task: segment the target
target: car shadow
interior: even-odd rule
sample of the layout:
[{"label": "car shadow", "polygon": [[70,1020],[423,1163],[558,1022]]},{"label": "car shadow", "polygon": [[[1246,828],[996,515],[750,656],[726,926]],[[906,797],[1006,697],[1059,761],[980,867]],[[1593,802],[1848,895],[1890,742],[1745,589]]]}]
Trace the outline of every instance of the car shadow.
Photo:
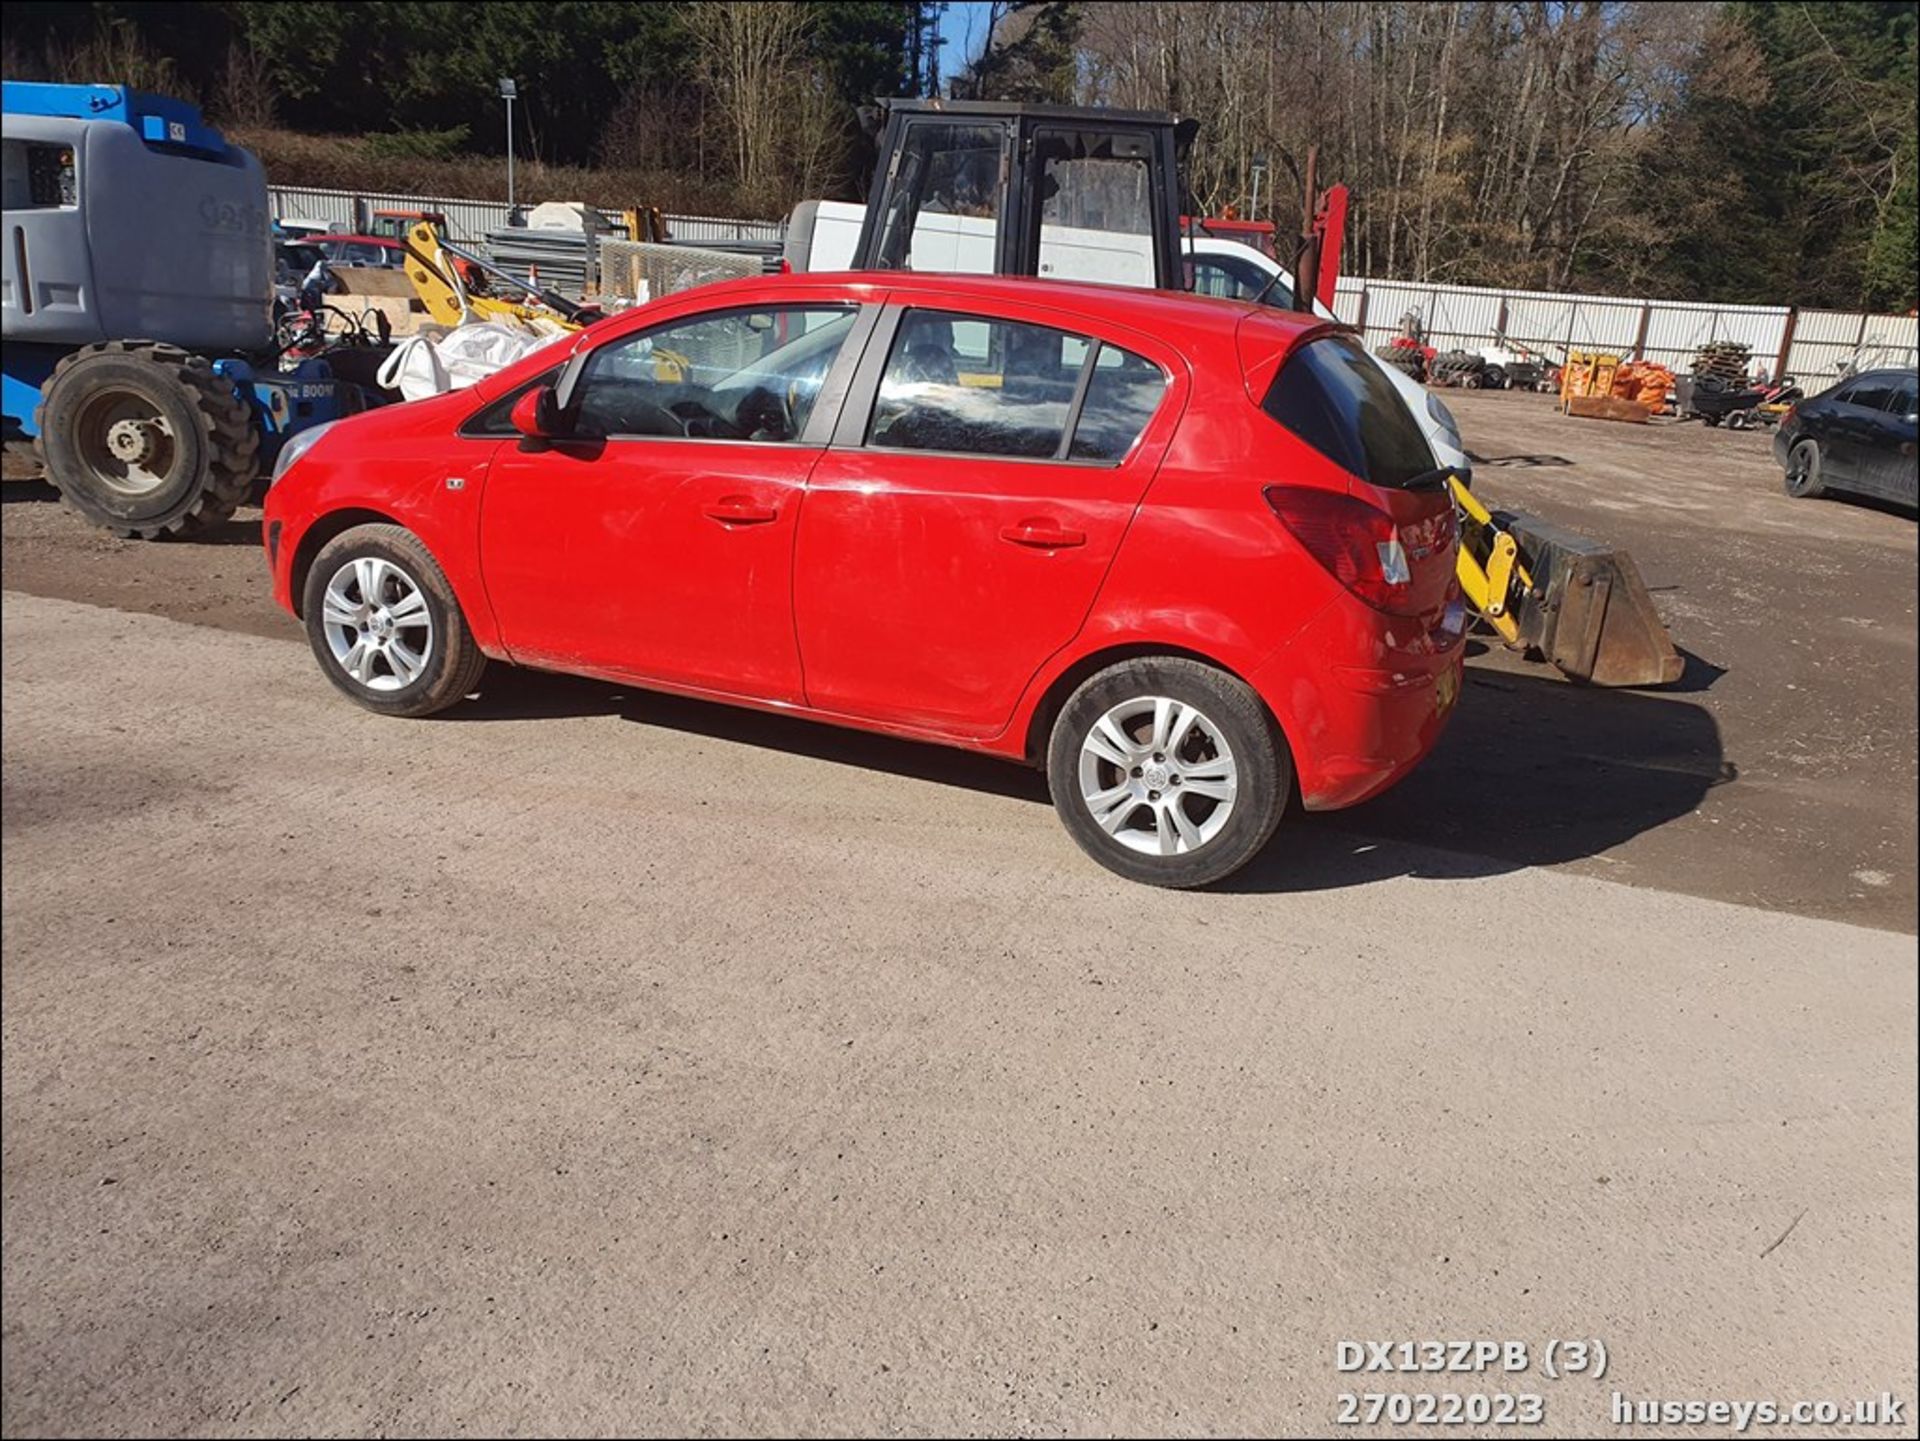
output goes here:
[{"label": "car shadow", "polygon": [[1738,767],[1725,756],[1718,724],[1708,711],[1684,694],[1709,686],[1722,669],[1689,655],[1699,681],[1658,692],[1604,690],[1470,663],[1459,707],[1432,755],[1404,781],[1378,798],[1347,811],[1307,815],[1289,844],[1284,828],[1277,843],[1223,888],[1238,891],[1291,892],[1344,887],[1390,876],[1475,877],[1590,858],[1696,810],[1711,790],[1738,780]]},{"label": "car shadow", "polygon": [[466,722],[541,719],[568,716],[605,715],[688,734],[1050,805],[1045,778],[1037,771],[980,754],[916,742],[714,702],[701,701],[607,682],[498,665],[488,669],[477,697],[440,715],[440,719]]},{"label": "car shadow", "polygon": [[[1710,790],[1738,779],[1738,769],[1724,754],[1718,723],[1687,693],[1705,690],[1724,670],[1691,654],[1680,686],[1656,693],[1598,689],[1470,662],[1460,705],[1434,753],[1407,779],[1378,799],[1344,812],[1290,816],[1266,852],[1219,888],[1231,892],[1294,893],[1359,885],[1391,876],[1471,878],[1592,857],[1697,809]],[[1049,805],[1042,773],[987,756],[597,681],[496,665],[476,698],[444,714],[447,720],[475,722],[612,714],[635,723]]]},{"label": "car shadow", "polygon": [[1920,520],[1920,508],[1911,503],[1903,502],[1880,496],[1834,489],[1825,492],[1816,499],[1834,502],[1854,508],[1876,512],[1911,521]]}]

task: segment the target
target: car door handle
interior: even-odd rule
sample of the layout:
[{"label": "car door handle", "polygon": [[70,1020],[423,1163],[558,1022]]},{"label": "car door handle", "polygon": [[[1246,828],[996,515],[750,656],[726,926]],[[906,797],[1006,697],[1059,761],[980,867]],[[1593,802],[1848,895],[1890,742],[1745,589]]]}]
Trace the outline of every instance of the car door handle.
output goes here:
[{"label": "car door handle", "polygon": [[1063,528],[1049,519],[1028,519],[1000,530],[1001,538],[1014,544],[1041,549],[1055,549],[1079,546],[1086,542],[1085,532]]},{"label": "car door handle", "polygon": [[744,496],[733,495],[724,497],[704,507],[704,515],[724,525],[732,526],[766,524],[775,521],[778,513],[776,508],[760,504]]}]

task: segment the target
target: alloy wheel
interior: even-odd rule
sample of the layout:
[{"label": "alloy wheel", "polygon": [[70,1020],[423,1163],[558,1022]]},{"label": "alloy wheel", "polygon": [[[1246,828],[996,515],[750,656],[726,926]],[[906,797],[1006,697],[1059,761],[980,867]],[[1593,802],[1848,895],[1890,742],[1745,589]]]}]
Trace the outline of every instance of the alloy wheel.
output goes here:
[{"label": "alloy wheel", "polygon": [[398,565],[376,556],[359,556],[341,565],[331,578],[324,593],[322,623],[332,657],[352,680],[374,692],[398,691],[415,682],[425,671],[433,654],[434,627],[426,596],[417,581]]},{"label": "alloy wheel", "polygon": [[1081,799],[1100,828],[1119,843],[1141,854],[1167,856],[1196,852],[1218,835],[1232,813],[1238,789],[1238,766],[1220,728],[1197,708],[1166,696],[1141,696],[1112,707],[1094,723],[1082,742],[1077,768]]}]

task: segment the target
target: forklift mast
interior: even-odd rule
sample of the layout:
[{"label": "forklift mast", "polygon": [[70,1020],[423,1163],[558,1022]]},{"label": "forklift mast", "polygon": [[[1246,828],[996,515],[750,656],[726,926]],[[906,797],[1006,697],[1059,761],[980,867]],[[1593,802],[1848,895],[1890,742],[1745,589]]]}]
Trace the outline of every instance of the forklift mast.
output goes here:
[{"label": "forklift mast", "polygon": [[956,253],[991,247],[991,273],[1064,279],[1096,279],[1171,289],[1188,289],[1181,244],[1182,164],[1198,123],[1162,112],[935,99],[886,101],[875,174],[854,264],[856,269],[978,270],[981,264],[957,265]]}]

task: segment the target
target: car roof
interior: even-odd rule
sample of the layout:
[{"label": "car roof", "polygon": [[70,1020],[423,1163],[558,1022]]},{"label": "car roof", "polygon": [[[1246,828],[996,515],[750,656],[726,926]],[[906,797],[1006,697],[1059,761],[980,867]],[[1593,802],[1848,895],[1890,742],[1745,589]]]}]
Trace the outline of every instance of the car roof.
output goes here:
[{"label": "car roof", "polygon": [[328,233],[312,237],[317,241],[327,243],[351,243],[368,244],[392,248],[402,248],[402,242],[392,237],[355,234]]},{"label": "car roof", "polygon": [[949,300],[1055,308],[1167,337],[1198,332],[1230,342],[1241,322],[1250,314],[1257,314],[1280,330],[1297,335],[1326,327],[1328,321],[1316,315],[1283,311],[1227,298],[1109,284],[988,275],[906,271],[870,271],[862,272],[801,272],[713,285],[707,292],[716,298],[729,291],[758,295],[777,294],[780,289],[835,288],[884,290],[898,299],[909,300],[917,294]]}]

